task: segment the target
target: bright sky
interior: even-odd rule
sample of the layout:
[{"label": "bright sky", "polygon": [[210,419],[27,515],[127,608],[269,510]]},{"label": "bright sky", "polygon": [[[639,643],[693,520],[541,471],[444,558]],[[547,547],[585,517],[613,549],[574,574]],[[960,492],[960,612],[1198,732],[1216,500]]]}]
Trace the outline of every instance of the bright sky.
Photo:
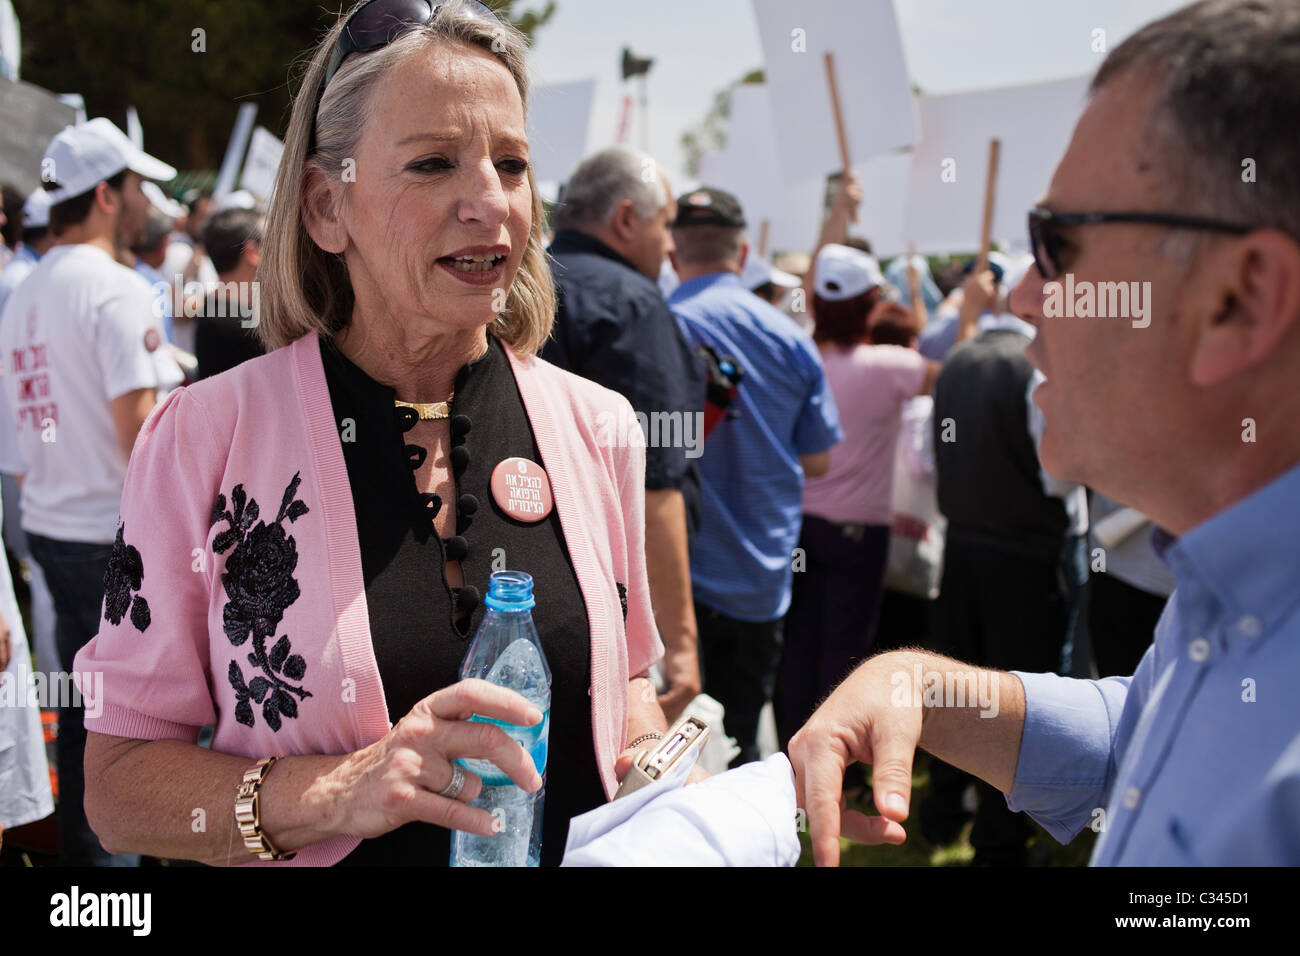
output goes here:
[{"label": "bright sky", "polygon": [[[751,0],[557,0],[557,14],[538,34],[532,61],[535,83],[552,83],[596,77],[597,88],[587,148],[593,150],[614,143],[625,92],[619,69],[622,46],[656,60],[649,76],[649,150],[668,170],[676,188],[685,188],[680,135],[706,115],[716,92],[763,63],[758,31]],[[1093,30],[1103,28],[1110,48],[1142,24],[1184,5],[1184,0],[894,0],[912,81],[931,94],[1001,86],[1080,75],[1096,68],[1102,56],[1092,51]],[[629,144],[640,146],[640,124],[634,119],[629,129]],[[625,93],[636,99],[635,81]]]}]

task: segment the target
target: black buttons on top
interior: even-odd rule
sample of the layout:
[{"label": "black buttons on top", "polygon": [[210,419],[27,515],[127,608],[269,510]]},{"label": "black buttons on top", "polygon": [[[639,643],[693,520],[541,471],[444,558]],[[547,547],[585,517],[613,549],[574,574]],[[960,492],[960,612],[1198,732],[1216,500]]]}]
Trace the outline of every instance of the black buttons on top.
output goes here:
[{"label": "black buttons on top", "polygon": [[397,421],[400,428],[403,432],[409,431],[419,420],[418,412],[412,408],[397,406],[395,408]]},{"label": "black buttons on top", "polygon": [[467,449],[462,446],[451,448],[449,455],[454,471],[458,474],[463,471],[468,464],[470,456]]},{"label": "black buttons on top", "polygon": [[405,447],[409,468],[413,471],[418,470],[424,462],[427,455],[426,449],[421,446],[413,444],[408,444]]},{"label": "black buttons on top", "polygon": [[447,539],[445,543],[446,556],[448,560],[453,560],[458,561],[464,559],[468,553],[468,543],[464,537],[457,535]]},{"label": "black buttons on top", "polygon": [[474,515],[478,508],[478,498],[472,494],[467,493],[460,495],[458,502],[458,510],[460,515],[467,517]]},{"label": "black buttons on top", "polygon": [[463,414],[457,414],[452,417],[450,422],[451,432],[453,436],[463,436],[469,433],[471,426],[471,421],[469,417]]},{"label": "black buttons on top", "polygon": [[465,586],[459,589],[459,593],[457,601],[457,611],[472,612],[478,605],[480,601],[480,592],[475,586]]}]

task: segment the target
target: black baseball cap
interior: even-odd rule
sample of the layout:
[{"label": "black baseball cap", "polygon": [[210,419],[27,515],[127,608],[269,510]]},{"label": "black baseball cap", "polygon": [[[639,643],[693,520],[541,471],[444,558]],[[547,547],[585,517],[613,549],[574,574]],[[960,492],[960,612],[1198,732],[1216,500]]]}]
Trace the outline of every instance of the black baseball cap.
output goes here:
[{"label": "black baseball cap", "polygon": [[720,226],[734,228],[744,228],[746,224],[739,201],[732,195],[724,191],[707,187],[702,187],[678,197],[676,218],[673,227],[678,228],[693,226]]}]

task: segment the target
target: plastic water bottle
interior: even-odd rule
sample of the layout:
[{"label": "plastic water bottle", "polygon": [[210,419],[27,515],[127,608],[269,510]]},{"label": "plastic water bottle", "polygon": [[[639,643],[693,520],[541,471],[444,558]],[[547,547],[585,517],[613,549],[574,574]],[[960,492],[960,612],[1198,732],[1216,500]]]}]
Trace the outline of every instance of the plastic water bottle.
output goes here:
[{"label": "plastic water bottle", "polygon": [[470,720],[495,723],[530,754],[544,785],[535,793],[524,792],[489,760],[461,759],[456,762],[482,779],[483,789],[469,805],[490,812],[497,820],[497,833],[486,837],[457,830],[452,831],[451,866],[540,866],[540,856],[551,695],[551,673],[529,611],[534,605],[532,576],[521,571],[501,571],[492,573],[484,603],[487,610],[461,666],[460,679],[479,678],[520,693],[544,715],[537,726],[525,727],[475,715]]}]

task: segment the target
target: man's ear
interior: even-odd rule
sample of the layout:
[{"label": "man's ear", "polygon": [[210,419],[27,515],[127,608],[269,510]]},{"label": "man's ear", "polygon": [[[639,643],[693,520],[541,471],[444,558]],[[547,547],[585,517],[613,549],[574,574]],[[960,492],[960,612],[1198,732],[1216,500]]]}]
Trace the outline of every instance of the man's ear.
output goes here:
[{"label": "man's ear", "polygon": [[331,180],[313,161],[306,165],[303,175],[302,217],[304,225],[314,242],[324,251],[337,254],[346,251],[348,244],[347,231],[340,212],[342,183]]},{"label": "man's ear", "polygon": [[1190,373],[1193,384],[1204,386],[1215,385],[1265,362],[1300,321],[1300,243],[1279,230],[1264,228],[1227,244],[1204,264],[1204,273],[1212,284],[1199,298],[1209,295],[1209,307],[1194,312],[1195,334]]},{"label": "man's ear", "polygon": [[680,271],[677,253],[675,250],[668,252],[668,259],[675,274],[680,274]]},{"label": "man's ear", "polygon": [[738,272],[743,272],[745,266],[747,261],[750,248],[748,240],[742,238],[742,242],[738,262]]},{"label": "man's ear", "polygon": [[619,202],[610,220],[612,230],[615,236],[622,242],[628,242],[635,236],[637,229],[637,216],[631,200],[624,199]]},{"label": "man's ear", "polygon": [[114,189],[105,181],[101,181],[95,188],[95,198],[94,205],[106,214],[111,215],[115,209],[121,208],[123,197],[120,191]]},{"label": "man's ear", "polygon": [[261,244],[250,239],[245,241],[242,252],[243,259],[255,270],[260,265],[261,249]]}]

